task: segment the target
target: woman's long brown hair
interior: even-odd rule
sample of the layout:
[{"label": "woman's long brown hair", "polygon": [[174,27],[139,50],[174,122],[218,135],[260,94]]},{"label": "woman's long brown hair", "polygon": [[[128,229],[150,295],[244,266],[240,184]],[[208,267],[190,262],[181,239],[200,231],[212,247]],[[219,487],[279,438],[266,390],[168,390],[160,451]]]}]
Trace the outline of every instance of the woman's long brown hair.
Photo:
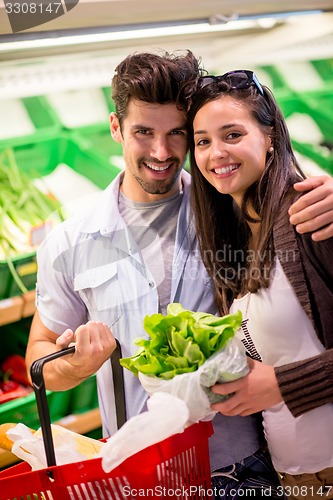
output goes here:
[{"label": "woman's long brown hair", "polygon": [[[190,144],[190,155],[192,179],[192,204],[201,255],[207,270],[214,282],[219,310],[220,314],[227,314],[232,300],[238,295],[247,291],[255,292],[262,287],[268,287],[274,256],[272,237],[273,226],[279,212],[283,207],[283,202],[287,196],[291,196],[293,183],[305,177],[300,168],[294,155],[288,130],[282,114],[272,94],[267,87],[264,87],[264,96],[258,93],[254,86],[240,90],[231,89],[226,82],[215,81],[195,93],[189,110],[188,117]],[[219,193],[202,175],[196,164],[194,154],[193,121],[200,108],[210,101],[215,100],[226,94],[242,102],[250,111],[261,129],[269,135],[274,149],[273,153],[267,153],[265,170],[260,180],[251,186],[245,194],[242,207],[237,207],[231,196]],[[248,207],[253,207],[258,217],[256,222],[260,223],[258,245],[249,251],[250,228],[247,222],[255,222],[248,212]]]}]

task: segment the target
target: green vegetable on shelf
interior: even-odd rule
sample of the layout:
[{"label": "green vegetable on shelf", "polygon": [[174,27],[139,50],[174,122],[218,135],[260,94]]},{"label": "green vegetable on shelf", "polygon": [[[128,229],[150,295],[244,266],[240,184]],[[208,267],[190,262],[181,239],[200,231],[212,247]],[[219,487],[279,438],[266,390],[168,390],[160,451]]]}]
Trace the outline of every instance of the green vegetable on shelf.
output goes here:
[{"label": "green vegetable on shelf", "polygon": [[8,148],[0,152],[0,258],[6,261],[15,281],[23,293],[27,291],[16,271],[12,258],[23,253],[32,252],[34,248],[29,241],[33,228],[42,226],[53,212],[58,211],[62,219],[60,204],[57,200],[41,192],[33,183],[29,176],[19,170],[16,162],[14,153],[12,149]]},{"label": "green vegetable on shelf", "polygon": [[144,327],[150,337],[149,341],[138,337],[134,342],[139,348],[135,355],[120,360],[120,364],[131,371],[137,376],[139,372],[148,375],[153,375],[163,379],[171,379],[176,375],[195,371],[209,358],[224,347],[227,342],[232,338],[241,325],[242,317],[241,312],[220,317],[215,316],[211,314],[186,310],[178,303],[168,304],[166,316],[159,314],[144,317]]}]

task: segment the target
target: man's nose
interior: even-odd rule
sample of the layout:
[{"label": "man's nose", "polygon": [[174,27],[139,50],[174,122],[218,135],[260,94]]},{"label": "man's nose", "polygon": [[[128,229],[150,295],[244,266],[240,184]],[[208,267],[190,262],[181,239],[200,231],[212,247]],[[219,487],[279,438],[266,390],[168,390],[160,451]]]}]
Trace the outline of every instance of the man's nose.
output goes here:
[{"label": "man's nose", "polygon": [[156,137],[154,140],[151,153],[153,157],[154,157],[160,161],[165,161],[171,156],[170,151],[170,149],[167,138],[161,137]]}]

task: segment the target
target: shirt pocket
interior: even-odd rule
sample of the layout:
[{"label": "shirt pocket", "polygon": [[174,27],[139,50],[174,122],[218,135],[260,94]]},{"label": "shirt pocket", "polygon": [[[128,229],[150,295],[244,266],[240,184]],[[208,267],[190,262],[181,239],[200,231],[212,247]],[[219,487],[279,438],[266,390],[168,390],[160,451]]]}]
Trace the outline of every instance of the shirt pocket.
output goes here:
[{"label": "shirt pocket", "polygon": [[122,307],[118,271],[117,263],[109,263],[109,264],[92,269],[87,270],[79,274],[74,277],[74,289],[80,296],[86,305],[90,318],[96,320],[105,316],[107,312],[108,321],[115,322],[122,314]]}]

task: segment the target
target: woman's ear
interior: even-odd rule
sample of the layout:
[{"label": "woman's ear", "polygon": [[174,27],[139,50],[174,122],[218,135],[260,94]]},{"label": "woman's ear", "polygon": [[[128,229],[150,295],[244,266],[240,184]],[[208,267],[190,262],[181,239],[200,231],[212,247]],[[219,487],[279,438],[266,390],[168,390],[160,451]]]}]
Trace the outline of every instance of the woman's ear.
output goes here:
[{"label": "woman's ear", "polygon": [[117,142],[120,143],[122,142],[122,137],[118,116],[113,111],[110,115],[110,130],[112,138]]}]

